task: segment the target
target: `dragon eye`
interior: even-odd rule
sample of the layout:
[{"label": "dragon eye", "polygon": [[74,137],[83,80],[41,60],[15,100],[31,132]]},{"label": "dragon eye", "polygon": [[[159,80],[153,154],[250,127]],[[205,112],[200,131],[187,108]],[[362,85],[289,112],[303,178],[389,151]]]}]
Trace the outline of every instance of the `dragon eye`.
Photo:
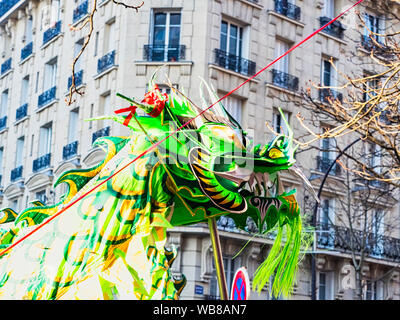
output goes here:
[{"label": "dragon eye", "polygon": [[284,157],[284,155],[282,151],[276,148],[272,148],[269,152],[269,156],[271,159],[282,158]]}]

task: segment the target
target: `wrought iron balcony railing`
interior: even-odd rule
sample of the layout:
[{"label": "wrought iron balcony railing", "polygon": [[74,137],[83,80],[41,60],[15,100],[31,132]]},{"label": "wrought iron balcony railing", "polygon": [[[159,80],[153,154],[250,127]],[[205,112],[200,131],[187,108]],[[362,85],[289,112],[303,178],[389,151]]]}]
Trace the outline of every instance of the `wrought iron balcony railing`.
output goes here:
[{"label": "wrought iron balcony railing", "polygon": [[340,93],[332,89],[328,88],[321,88],[323,89],[319,89],[319,100],[322,102],[329,103],[335,101],[336,99],[340,102],[342,103],[343,101],[343,95]]},{"label": "wrought iron balcony railing", "polygon": [[7,13],[12,7],[20,1],[21,0],[4,0],[0,2],[0,17],[1,17]]},{"label": "wrought iron balcony railing", "polygon": [[92,138],[92,143],[93,143],[99,138],[105,136],[109,136],[110,132],[110,126],[103,128],[93,133]]},{"label": "wrought iron balcony railing", "polygon": [[7,116],[3,116],[5,117],[0,118],[0,130],[2,130],[6,128],[7,122]]},{"label": "wrought iron balcony railing", "polygon": [[301,8],[291,3],[287,0],[275,0],[275,6],[274,8],[275,12],[276,12],[294,20],[300,20],[301,12]]},{"label": "wrought iron balcony railing", "polygon": [[38,98],[38,107],[40,108],[54,100],[55,100],[56,96],[56,86],[54,86],[40,95]]},{"label": "wrought iron balcony railing", "polygon": [[8,59],[2,63],[1,68],[1,73],[2,75],[6,73],[7,71],[11,70],[12,60],[12,58],[10,58]]},{"label": "wrought iron balcony railing", "polygon": [[22,119],[23,118],[27,116],[27,113],[28,105],[29,104],[25,103],[16,110],[16,119],[17,121]]},{"label": "wrought iron balcony railing", "polygon": [[25,60],[28,57],[33,53],[33,42],[29,42],[31,43],[28,43],[25,47],[21,49],[21,61]]},{"label": "wrought iron balcony railing", "polygon": [[83,17],[88,14],[88,1],[86,0],[76,7],[73,12],[73,23],[75,23],[81,19]]},{"label": "wrought iron balcony railing", "polygon": [[107,54],[98,60],[97,73],[99,74],[105,71],[115,65],[115,50],[113,50],[113,51]]},{"label": "wrought iron balcony railing", "polygon": [[[326,157],[317,156],[317,170],[323,173],[326,173],[329,168],[334,160]],[[341,166],[336,163],[335,163],[330,172],[330,174],[335,175],[337,176],[341,174]]]},{"label": "wrought iron balcony railing", "polygon": [[75,142],[70,143],[63,147],[63,159],[66,160],[70,159],[71,158],[76,155],[77,155],[78,143],[78,141],[73,141]]},{"label": "wrought iron balcony railing", "polygon": [[[83,70],[80,70],[74,74],[75,82],[75,86],[78,87],[82,85],[83,83]],[[68,90],[72,85],[72,77],[71,75],[68,79]]]},{"label": "wrought iron balcony railing", "polygon": [[[323,32],[324,32],[337,38],[343,39],[344,35],[345,28],[342,26],[341,22],[336,20],[337,21],[335,21],[324,29]],[[320,17],[320,25],[321,27],[325,25],[332,20],[331,18],[327,17]]]},{"label": "wrought iron balcony railing", "polygon": [[252,61],[243,58],[239,56],[234,55],[219,49],[214,49],[215,58],[214,62],[219,66],[248,76],[254,75],[256,71],[256,63]]},{"label": "wrought iron balcony railing", "polygon": [[281,71],[274,69],[272,71],[272,83],[277,86],[293,91],[298,91],[299,85],[299,78],[296,77]]},{"label": "wrought iron balcony railing", "polygon": [[318,225],[316,232],[317,244],[319,248],[334,250],[347,253],[364,251],[367,255],[371,257],[393,261],[400,261],[400,239],[389,237],[383,235],[365,232],[361,230],[350,230],[350,228],[331,225],[331,227],[327,229],[322,228]]},{"label": "wrought iron balcony railing", "polygon": [[146,61],[158,61],[165,62],[172,61],[170,62],[177,61],[181,61],[185,59],[186,45],[145,45],[144,48],[143,59]]},{"label": "wrought iron balcony railing", "polygon": [[50,166],[51,157],[51,153],[48,153],[38,158],[33,161],[33,172],[37,172],[38,171],[46,168]]},{"label": "wrought iron balcony railing", "polygon": [[56,21],[55,25],[46,30],[43,34],[43,45],[44,45],[61,33],[61,20],[57,22]]},{"label": "wrought iron balcony railing", "polygon": [[22,178],[23,168],[23,166],[19,166],[17,167],[12,170],[11,171],[11,181],[13,182],[17,180],[18,179]]}]

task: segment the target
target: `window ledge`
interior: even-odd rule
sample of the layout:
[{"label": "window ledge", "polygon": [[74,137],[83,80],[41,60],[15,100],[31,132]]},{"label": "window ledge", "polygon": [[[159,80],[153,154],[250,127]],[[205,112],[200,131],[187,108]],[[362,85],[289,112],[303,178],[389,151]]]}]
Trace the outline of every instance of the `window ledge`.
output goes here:
[{"label": "window ledge", "polygon": [[134,63],[137,65],[151,65],[155,66],[162,65],[193,65],[193,61],[170,61],[164,62],[166,61],[148,61],[142,60],[140,61],[135,61]]},{"label": "window ledge", "polygon": [[111,0],[105,0],[103,1],[98,4],[99,8],[103,6],[109,2]]},{"label": "window ledge", "polygon": [[38,113],[46,109],[59,101],[59,99],[54,99],[52,100],[46,104],[40,107],[39,107],[34,111],[37,113]]},{"label": "window ledge", "polygon": [[306,27],[305,26],[305,24],[299,21],[295,20],[283,15],[276,12],[272,10],[269,10],[268,13],[269,14],[276,17],[294,24],[302,28]]},{"label": "window ledge", "polygon": [[72,28],[74,28],[78,25],[85,19],[89,16],[89,13],[87,13],[84,15],[71,25]]},{"label": "window ledge", "polygon": [[[319,171],[315,169],[310,169],[310,171],[311,175],[320,176],[317,178],[322,178],[324,177],[326,173]],[[339,182],[341,182],[343,181],[343,177],[340,175],[328,174],[328,178],[335,180]]]},{"label": "window ledge", "polygon": [[118,65],[113,65],[113,66],[94,76],[94,80],[96,80],[102,77],[106,74],[112,72],[110,71],[116,70],[118,69]]},{"label": "window ledge", "polygon": [[239,77],[245,80],[249,80],[253,82],[257,83],[261,82],[259,81],[261,80],[251,79],[250,80],[251,76],[247,76],[243,74],[237,72],[224,68],[212,63],[209,63],[209,68],[215,69],[229,74],[232,75]]},{"label": "window ledge", "polygon": [[[357,45],[357,50],[361,52],[366,55],[366,56],[371,57],[371,53],[372,51],[373,50],[369,51],[366,49],[361,45],[359,45],[358,47]],[[375,52],[374,53],[374,57],[375,57],[381,60],[385,61],[389,61],[392,59],[387,59],[383,56],[378,54]]]},{"label": "window ledge", "polygon": [[[76,90],[78,90],[86,87],[86,83],[83,83],[78,86],[76,86]],[[68,96],[70,94],[70,90],[69,89],[65,92],[65,96]]]},{"label": "window ledge", "polygon": [[13,68],[10,69],[4,73],[0,75],[0,79],[2,79],[12,72],[13,72]]},{"label": "window ledge", "polygon": [[29,60],[34,57],[34,55],[36,54],[32,53],[24,59],[19,62],[20,67],[22,65]]},{"label": "window ledge", "polygon": [[265,7],[264,6],[260,4],[256,3],[252,1],[246,0],[239,0],[242,2],[248,5],[258,9],[261,10]]},{"label": "window ledge", "polygon": [[337,37],[331,35],[327,33],[322,30],[319,34],[335,41],[341,43],[339,44],[346,45],[347,47],[348,42]]},{"label": "window ledge", "polygon": [[0,130],[0,134],[4,133],[8,131],[8,127],[6,127]]},{"label": "window ledge", "polygon": [[19,125],[17,124],[21,123],[30,118],[30,117],[31,116],[28,115],[24,116],[24,117],[20,119],[15,121],[14,124],[15,125]]},{"label": "window ledge", "polygon": [[301,98],[301,94],[297,92],[275,85],[271,83],[266,83],[266,87],[270,89],[274,89],[291,95]]},{"label": "window ledge", "polygon": [[46,48],[52,43],[56,41],[60,38],[63,37],[64,33],[62,32],[60,32],[60,33],[50,40],[44,44],[41,44],[43,45],[39,48],[42,50]]}]

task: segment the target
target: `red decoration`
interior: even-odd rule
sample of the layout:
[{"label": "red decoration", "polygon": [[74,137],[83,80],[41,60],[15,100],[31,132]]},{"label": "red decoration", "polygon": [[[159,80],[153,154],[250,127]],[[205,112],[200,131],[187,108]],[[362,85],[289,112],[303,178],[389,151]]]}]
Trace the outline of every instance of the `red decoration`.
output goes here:
[{"label": "red decoration", "polygon": [[148,114],[152,117],[156,117],[160,115],[160,114],[163,110],[165,106],[165,104],[168,100],[168,95],[165,93],[161,93],[161,92],[156,84],[153,90],[150,91],[146,93],[144,99],[140,102],[150,105],[154,105],[154,109],[149,113]]},{"label": "red decoration", "polygon": [[129,112],[129,113],[125,119],[123,125],[128,126],[129,123],[136,111],[137,107],[132,105],[130,107],[119,109],[115,111],[113,111],[117,114],[123,113],[125,112]]}]

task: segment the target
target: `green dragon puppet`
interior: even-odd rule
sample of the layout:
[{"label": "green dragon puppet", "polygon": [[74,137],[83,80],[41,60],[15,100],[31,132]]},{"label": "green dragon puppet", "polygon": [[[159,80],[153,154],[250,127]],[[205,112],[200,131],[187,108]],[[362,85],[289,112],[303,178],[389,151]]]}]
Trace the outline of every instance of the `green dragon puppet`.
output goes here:
[{"label": "green dragon puppet", "polygon": [[[302,227],[299,207],[295,198],[295,190],[285,193],[279,178],[279,171],[291,169],[309,183],[294,165],[293,133],[276,136],[268,145],[252,147],[240,125],[226,110],[221,102],[206,110],[197,106],[182,93],[172,88],[171,95],[162,94],[152,79],[149,84],[149,91],[141,102],[129,99],[133,107],[121,111],[130,111],[129,116],[119,115],[98,118],[110,118],[131,128],[131,137],[101,137],[93,145],[106,147],[106,158],[94,168],[67,171],[58,178],[54,187],[64,183],[68,186],[66,193],[57,204],[47,206],[37,202],[18,214],[10,209],[4,209],[0,214],[0,250],[4,250],[43,223],[42,227],[0,257],[0,299],[178,299],[186,279],[173,279],[170,268],[177,252],[166,248],[167,228],[204,222],[226,215],[232,218],[238,228],[248,231],[248,221],[252,219],[261,235],[274,230],[276,237],[267,258],[258,268],[253,278],[253,287],[259,291],[273,278],[273,294],[290,294],[295,279],[302,236]],[[75,199],[80,199],[58,216],[52,217]],[[217,100],[215,93],[205,84],[212,99]],[[137,116],[135,108],[142,109],[144,115]],[[50,217],[55,218],[49,223],[45,223]],[[172,133],[171,138],[161,141]]]}]

